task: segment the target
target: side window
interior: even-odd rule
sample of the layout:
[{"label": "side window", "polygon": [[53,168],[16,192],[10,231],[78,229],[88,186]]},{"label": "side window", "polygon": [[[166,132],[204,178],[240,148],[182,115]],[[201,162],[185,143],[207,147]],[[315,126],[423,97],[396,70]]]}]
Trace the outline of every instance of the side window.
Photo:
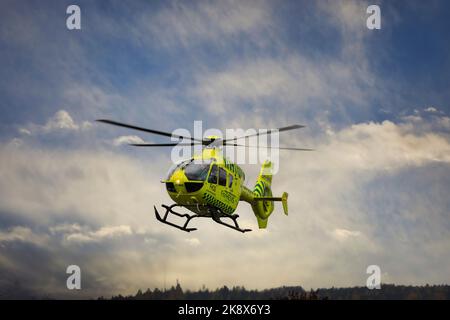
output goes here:
[{"label": "side window", "polygon": [[217,184],[218,173],[218,169],[216,165],[213,165],[211,169],[211,170],[210,174],[208,178],[208,182],[211,183]]},{"label": "side window", "polygon": [[226,172],[223,168],[219,168],[220,172],[219,170],[219,185],[226,186],[226,176],[227,176]]},{"label": "side window", "polygon": [[230,173],[229,178],[228,187],[231,188],[232,188],[233,181],[233,177]]}]

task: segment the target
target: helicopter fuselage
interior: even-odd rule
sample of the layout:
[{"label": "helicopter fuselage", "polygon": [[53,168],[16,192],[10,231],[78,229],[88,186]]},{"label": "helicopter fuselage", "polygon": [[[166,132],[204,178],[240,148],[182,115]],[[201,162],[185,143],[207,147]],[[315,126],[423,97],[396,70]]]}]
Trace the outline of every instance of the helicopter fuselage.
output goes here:
[{"label": "helicopter fuselage", "polygon": [[237,165],[222,156],[218,148],[205,148],[200,155],[181,162],[175,165],[170,169],[166,180],[161,181],[166,185],[167,191],[172,200],[179,205],[184,206],[188,209],[198,214],[207,214],[210,207],[218,208],[225,214],[231,215],[236,210],[244,188],[247,189],[243,184],[245,180],[245,176],[243,170]]}]

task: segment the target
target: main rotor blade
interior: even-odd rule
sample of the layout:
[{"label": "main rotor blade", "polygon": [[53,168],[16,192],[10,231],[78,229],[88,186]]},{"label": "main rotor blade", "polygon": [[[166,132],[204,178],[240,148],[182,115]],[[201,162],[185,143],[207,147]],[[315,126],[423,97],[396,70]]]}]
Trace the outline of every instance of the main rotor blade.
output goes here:
[{"label": "main rotor blade", "polygon": [[130,143],[129,145],[133,146],[142,147],[161,147],[180,146],[192,146],[196,145],[203,146],[201,145],[203,144],[191,142],[193,143],[164,143],[160,144],[144,143]]},{"label": "main rotor blade", "polygon": [[263,135],[270,134],[274,132],[280,132],[297,129],[303,128],[306,126],[302,125],[297,125],[294,125],[283,127],[276,129],[270,129],[266,131],[258,132],[257,133],[229,139],[223,140],[224,142],[229,141],[236,141],[236,140],[250,137]]},{"label": "main rotor blade", "polygon": [[114,121],[105,119],[100,119],[96,120],[96,121],[105,123],[113,125],[141,131],[164,136],[169,137],[173,137],[183,139],[188,139],[192,141],[196,141],[202,143],[204,143],[204,141],[199,139],[174,134],[167,132],[156,130],[145,128],[127,124]]},{"label": "main rotor blade", "polygon": [[281,147],[263,146],[255,146],[243,145],[234,143],[232,144],[228,143],[224,143],[224,146],[235,146],[251,148],[264,148],[284,150],[303,151],[316,151],[313,149],[305,148],[287,147]]}]

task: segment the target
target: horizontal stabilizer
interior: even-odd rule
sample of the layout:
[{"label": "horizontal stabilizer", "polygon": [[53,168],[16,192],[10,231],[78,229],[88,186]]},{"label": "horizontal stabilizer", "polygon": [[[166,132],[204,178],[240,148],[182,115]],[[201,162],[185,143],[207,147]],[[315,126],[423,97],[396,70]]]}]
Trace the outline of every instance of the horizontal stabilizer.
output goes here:
[{"label": "horizontal stabilizer", "polygon": [[283,197],[255,197],[254,200],[257,201],[281,201],[283,206],[283,208],[285,215],[288,215],[288,204],[287,206],[288,193],[286,192],[284,192],[282,196]]}]

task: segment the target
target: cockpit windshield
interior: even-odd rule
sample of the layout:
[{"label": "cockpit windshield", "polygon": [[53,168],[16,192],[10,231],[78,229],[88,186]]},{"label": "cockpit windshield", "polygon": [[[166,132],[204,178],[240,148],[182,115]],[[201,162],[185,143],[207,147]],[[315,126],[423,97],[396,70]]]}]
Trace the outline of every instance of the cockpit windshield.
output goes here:
[{"label": "cockpit windshield", "polygon": [[169,170],[165,179],[169,181],[174,172],[178,169],[182,169],[189,180],[200,181],[204,181],[208,175],[210,164],[211,166],[211,160],[200,161],[196,161],[192,159],[189,159],[173,165]]},{"label": "cockpit windshield", "polygon": [[170,180],[171,177],[176,170],[184,167],[193,160],[191,159],[187,160],[185,160],[181,162],[173,164],[168,171],[166,176],[166,180]]},{"label": "cockpit windshield", "polygon": [[199,162],[193,161],[191,162],[185,166],[184,171],[185,175],[189,180],[202,181],[206,180],[209,170],[211,163],[211,161],[205,161]]}]

